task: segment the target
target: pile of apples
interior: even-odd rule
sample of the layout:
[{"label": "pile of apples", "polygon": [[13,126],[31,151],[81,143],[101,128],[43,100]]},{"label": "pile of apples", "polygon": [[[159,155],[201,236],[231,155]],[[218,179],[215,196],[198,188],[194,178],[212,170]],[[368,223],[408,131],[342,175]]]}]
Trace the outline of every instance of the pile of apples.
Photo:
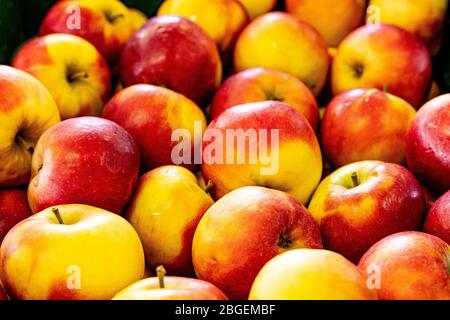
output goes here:
[{"label": "pile of apples", "polygon": [[[432,79],[432,56],[437,53],[449,1],[387,0],[285,0],[285,12],[275,11],[276,0],[166,0],[152,19],[116,0],[60,0],[49,10],[42,22],[38,36],[24,44],[16,53],[10,66],[0,66],[0,279],[0,298],[27,299],[450,299],[450,94],[441,94]],[[204,151],[201,166],[195,160],[199,152],[211,148],[212,140],[202,133],[215,129],[226,140],[244,138],[246,150],[215,150],[224,157],[232,151],[238,158],[255,147],[245,134],[248,130],[278,130],[277,161],[276,172],[262,174],[267,165],[260,156],[255,163],[214,163]],[[191,161],[176,164],[173,158],[174,132],[182,128],[193,138],[184,157]],[[241,137],[226,135],[230,128],[241,132]]]}]

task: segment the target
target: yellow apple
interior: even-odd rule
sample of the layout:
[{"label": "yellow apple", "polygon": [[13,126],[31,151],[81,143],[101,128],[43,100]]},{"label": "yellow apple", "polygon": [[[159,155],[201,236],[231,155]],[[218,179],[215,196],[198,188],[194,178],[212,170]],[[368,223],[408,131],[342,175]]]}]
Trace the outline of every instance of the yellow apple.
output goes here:
[{"label": "yellow apple", "polygon": [[272,10],[273,10],[277,2],[277,0],[239,0],[246,9],[251,19],[253,19],[259,16]]}]

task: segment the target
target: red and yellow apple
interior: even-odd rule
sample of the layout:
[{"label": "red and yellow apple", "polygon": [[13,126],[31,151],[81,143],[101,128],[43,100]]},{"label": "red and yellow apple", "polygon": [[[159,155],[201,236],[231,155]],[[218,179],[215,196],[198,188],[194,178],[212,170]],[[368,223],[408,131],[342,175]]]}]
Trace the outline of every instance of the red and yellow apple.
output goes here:
[{"label": "red and yellow apple", "polygon": [[111,121],[95,117],[81,117],[63,121],[46,131],[38,141],[32,161],[32,178],[28,188],[28,198],[32,211],[36,213],[46,208],[60,204],[69,204],[73,203],[91,205],[120,214],[133,192],[137,180],[139,169],[139,151],[133,138],[123,128]]},{"label": "red and yellow apple", "polygon": [[9,187],[18,186],[29,182],[31,169],[31,160],[37,140],[46,130],[60,121],[58,109],[54,100],[48,91],[40,82],[30,75],[22,71],[6,66],[0,65],[0,179],[0,187]]},{"label": "red and yellow apple", "polygon": [[239,0],[245,8],[247,11],[251,19],[253,19],[261,15],[269,12],[274,9],[277,3],[277,0]]},{"label": "red and yellow apple", "polygon": [[192,257],[196,274],[199,278],[215,284],[225,292],[231,299],[246,299],[254,279],[265,263],[278,254],[290,250],[298,248],[322,248],[322,242],[318,226],[302,204],[286,193],[271,189],[259,187],[244,187],[230,193],[219,200],[209,208],[201,220],[195,233],[192,249]]},{"label": "red and yellow apple", "polygon": [[148,18],[146,15],[146,14],[139,10],[134,8],[129,8],[129,12],[134,31],[136,31],[138,30],[147,22]]},{"label": "red and yellow apple", "polygon": [[139,29],[129,41],[122,54],[120,69],[121,81],[125,87],[133,84],[144,83],[158,85],[166,87],[186,96],[201,105],[206,104],[221,81],[222,75],[222,65],[216,44],[199,26],[186,18],[178,16],[161,16],[150,19],[144,26]]},{"label": "red and yellow apple", "polygon": [[363,275],[356,266],[339,254],[328,250],[299,249],[286,252],[275,257],[266,264],[258,274],[252,286],[249,298],[251,300],[376,300],[376,294],[368,289]]},{"label": "red and yellow apple", "polygon": [[280,12],[273,12],[261,16],[252,21],[243,31],[237,41],[234,54],[234,64],[236,71],[241,71],[252,68],[259,67],[265,67],[275,69],[289,73],[303,81],[315,95],[319,94],[326,82],[330,59],[328,53],[326,43],[319,33],[312,27],[308,24],[286,13]]},{"label": "red and yellow apple", "polygon": [[0,280],[0,300],[9,300],[6,292],[4,289],[2,284]]},{"label": "red and yellow apple", "polygon": [[11,297],[17,299],[52,299],[110,299],[115,293],[143,277],[145,264],[143,249],[137,234],[128,222],[121,217],[105,210],[89,206],[72,204],[49,208],[21,222],[8,233],[0,247],[0,272],[3,283]]},{"label": "red and yellow apple", "polygon": [[425,220],[424,227],[424,232],[434,235],[440,238],[450,244],[450,191],[448,191],[438,199],[433,205],[429,211]]},{"label": "red and yellow apple", "polygon": [[213,120],[227,109],[233,106],[252,102],[256,102],[269,100],[285,102],[302,113],[313,128],[317,128],[319,114],[316,99],[309,89],[305,86],[301,80],[287,73],[272,69],[262,68],[256,68],[243,71],[236,74],[227,79],[217,90],[211,105],[210,115]]},{"label": "red and yellow apple", "polygon": [[408,103],[402,99],[377,89],[353,89],[334,97],[326,109],[321,126],[321,134],[322,146],[329,160],[337,167],[363,160],[377,160],[401,164],[405,164],[406,134],[416,114],[415,109]]},{"label": "red and yellow apple", "polygon": [[32,213],[28,203],[27,197],[27,193],[25,191],[17,189],[7,189],[1,190],[0,188],[0,244],[10,229],[16,225],[16,224],[32,215]]},{"label": "red and yellow apple", "polygon": [[396,164],[373,161],[364,161],[347,165],[339,169],[323,180],[315,192],[308,209],[320,226],[323,241],[326,248],[341,254],[351,261],[357,263],[363,254],[377,241],[391,234],[402,231],[416,230],[420,228],[424,213],[424,200],[421,187],[413,175],[405,168]]},{"label": "red and yellow apple", "polygon": [[335,95],[354,88],[371,88],[386,89],[390,93],[404,99],[416,108],[420,107],[426,96],[431,79],[431,56],[422,41],[412,34],[400,28],[389,25],[367,25],[359,28],[347,36],[341,43],[332,64],[331,85]]},{"label": "red and yellow apple", "polygon": [[397,233],[382,239],[373,246],[369,250],[361,259],[358,266],[362,272],[368,275],[377,273],[380,277],[379,288],[372,290],[377,292],[378,298],[382,300],[450,300],[450,246],[438,237],[424,233],[411,231]]},{"label": "red and yellow apple", "polygon": [[79,116],[99,115],[101,109],[109,97],[111,89],[111,76],[107,63],[94,46],[82,38],[66,34],[52,34],[47,36],[39,37],[31,40],[19,49],[12,63],[14,67],[29,73],[38,79],[48,90],[54,98],[59,110],[62,119],[66,119]]},{"label": "red and yellow apple", "polygon": [[450,189],[450,94],[445,94],[434,99],[428,102],[418,111],[417,115],[408,131],[407,138],[406,158],[408,166],[417,177],[429,187],[435,191],[442,193]]},{"label": "red and yellow apple", "polygon": [[329,46],[337,46],[345,36],[358,27],[363,23],[366,6],[366,0],[342,0],[338,1],[328,0],[285,0],[285,3],[287,12],[308,23],[317,29],[324,38]]}]

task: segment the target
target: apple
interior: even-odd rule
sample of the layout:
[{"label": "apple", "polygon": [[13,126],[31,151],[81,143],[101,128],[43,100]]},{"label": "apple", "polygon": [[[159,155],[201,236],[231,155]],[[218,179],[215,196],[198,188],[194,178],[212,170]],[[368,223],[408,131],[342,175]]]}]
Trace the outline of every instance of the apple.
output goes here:
[{"label": "apple", "polygon": [[214,198],[218,199],[233,190],[245,186],[260,186],[272,188],[287,192],[304,204],[308,202],[314,190],[320,182],[322,171],[322,160],[320,147],[314,132],[305,117],[296,110],[284,103],[275,101],[265,101],[235,106],[225,111],[210,123],[203,137],[202,171],[205,181],[210,182],[214,185],[211,191]]},{"label": "apple", "polygon": [[355,265],[339,254],[328,250],[306,249],[296,249],[278,255],[267,263],[258,274],[252,286],[249,298],[251,300],[376,300],[376,294],[368,289],[364,276]]},{"label": "apple", "polygon": [[[182,129],[188,130],[192,138],[190,142],[192,160],[182,164],[191,170],[195,169],[194,156],[195,141],[200,146],[203,131],[206,127],[206,119],[201,109],[189,99],[171,90],[147,84],[140,84],[131,86],[122,90],[113,97],[104,108],[102,112],[102,117],[116,122],[128,131],[136,141],[140,151],[143,164],[148,168],[153,168],[173,164],[172,152],[177,143],[171,139],[175,131]],[[195,130],[195,123],[199,123],[202,130]]]},{"label": "apple", "polygon": [[17,189],[7,189],[1,190],[0,188],[0,244],[3,239],[11,228],[15,226],[16,224],[32,215],[31,208],[30,210],[27,198],[27,194],[25,191]]},{"label": "apple", "polygon": [[411,231],[393,234],[377,242],[361,259],[358,266],[363,273],[370,274],[373,269],[380,275],[379,289],[373,289],[377,292],[379,300],[450,300],[450,277],[449,268],[450,246],[440,238],[424,233]]},{"label": "apple", "polygon": [[329,46],[337,46],[343,39],[347,35],[362,24],[364,19],[364,15],[366,8],[366,0],[342,0],[331,3],[330,0],[284,0],[287,12],[310,24],[317,29],[324,38]]},{"label": "apple", "polygon": [[136,31],[138,30],[147,22],[148,18],[146,15],[146,14],[139,10],[134,8],[129,8],[129,13],[133,27],[134,31]]},{"label": "apple", "polygon": [[203,28],[216,43],[222,52],[226,52],[232,49],[239,34],[249,21],[248,15],[246,10],[238,0],[210,0],[206,1],[202,0],[165,0],[159,8],[157,15],[177,15],[186,17]]},{"label": "apple", "polygon": [[432,1],[424,0],[399,0],[395,1],[387,0],[370,0],[370,6],[376,6],[379,13],[379,18],[381,23],[395,25],[415,34],[422,39],[433,53],[437,53],[440,47],[448,4],[448,0],[436,0]]},{"label": "apple", "polygon": [[428,186],[435,191],[442,193],[450,189],[450,94],[444,94],[428,102],[420,109],[409,130],[407,135],[406,156],[408,166],[417,177]]},{"label": "apple", "polygon": [[46,130],[60,121],[58,109],[54,100],[46,88],[36,79],[30,75],[22,71],[6,66],[0,65],[0,170],[0,187],[12,187],[22,185],[29,182],[31,169],[31,160],[37,140]]},{"label": "apple", "polygon": [[48,208],[19,223],[7,234],[0,248],[0,272],[2,280],[10,296],[15,299],[50,300],[62,299],[66,300],[79,299],[110,299],[115,293],[143,277],[145,264],[142,245],[137,234],[128,222],[121,217],[105,210],[89,206],[72,204]]},{"label": "apple", "polygon": [[272,12],[261,16],[252,21],[243,31],[237,41],[234,53],[234,65],[237,72],[256,67],[267,67],[290,73],[304,82],[315,95],[319,94],[326,82],[330,59],[325,41],[315,29],[305,22],[283,12]]},{"label": "apple", "polygon": [[429,211],[426,218],[424,226],[424,232],[434,235],[440,238],[450,244],[450,191],[448,191],[438,199],[433,205]]},{"label": "apple", "polygon": [[320,227],[323,241],[326,248],[341,254],[351,261],[357,263],[363,254],[377,241],[391,234],[402,231],[416,230],[420,228],[424,213],[424,199],[421,186],[410,172],[402,166],[395,164],[376,161],[363,161],[347,165],[337,170],[323,180],[315,192],[308,208]]},{"label": "apple", "polygon": [[166,87],[184,95],[201,105],[206,104],[221,81],[222,75],[222,67],[219,53],[215,42],[197,25],[184,17],[167,15],[152,18],[140,29],[134,35],[129,41],[122,53],[120,69],[121,81],[124,86],[129,86],[134,84],[143,83],[158,85]]},{"label": "apple", "polygon": [[9,300],[6,292],[4,289],[2,284],[0,280],[0,300]]},{"label": "apple", "polygon": [[388,93],[375,89],[353,89],[340,94],[332,99],[325,111],[321,127],[321,138],[323,148],[329,160],[337,167],[363,160],[377,160],[401,164],[405,164],[406,133],[416,114],[415,109],[406,101]]},{"label": "apple", "polygon": [[113,68],[118,62],[122,51],[124,47],[134,31],[134,27],[131,16],[127,7],[118,0],[63,0],[55,3],[50,9],[44,18],[40,27],[39,35],[45,35],[53,33],[64,33],[71,34],[82,37],[93,44],[101,53]]},{"label": "apple", "polygon": [[261,15],[269,12],[274,9],[277,3],[277,0],[239,0],[245,8],[247,11],[251,19],[253,19]]},{"label": "apple", "polygon": [[65,34],[51,34],[51,35],[35,38],[27,42],[16,54],[12,64],[16,68],[26,71],[38,79],[49,91],[55,100],[62,119],[66,119],[79,116],[98,115],[101,109],[109,97],[111,89],[111,76],[107,63],[95,47],[85,40],[76,36]]},{"label": "apple", "polygon": [[81,117],[63,121],[46,131],[38,141],[32,161],[32,178],[28,188],[28,198],[32,211],[36,213],[46,208],[60,204],[67,204],[74,203],[90,205],[105,209],[120,214],[123,208],[129,199],[134,189],[137,180],[139,168],[139,152],[133,138],[123,128],[111,121],[95,117]]},{"label": "apple", "polygon": [[401,28],[389,25],[365,25],[350,33],[341,43],[332,64],[331,85],[335,95],[354,88],[370,88],[387,89],[389,93],[404,99],[416,108],[420,107],[426,95],[431,79],[431,58],[427,49],[420,39]]},{"label": "apple", "polygon": [[212,119],[214,119],[227,109],[233,106],[252,102],[256,102],[269,100],[285,102],[302,113],[313,128],[317,128],[319,114],[316,99],[309,89],[305,86],[301,80],[287,73],[271,69],[263,68],[255,68],[243,71],[236,74],[227,79],[217,90],[212,102],[210,114]]},{"label": "apple", "polygon": [[196,227],[206,210],[214,203],[211,197],[198,185],[196,176],[185,168],[177,166],[163,166],[147,173],[141,177],[134,194],[128,206],[125,216],[137,232],[143,244],[147,265],[152,269],[163,264],[170,274],[190,276],[194,275],[191,256],[192,243]]},{"label": "apple", "polygon": [[192,259],[195,271],[198,278],[212,283],[222,289],[230,299],[246,299],[254,279],[265,263],[278,254],[290,250],[298,248],[323,248],[319,229],[314,220],[302,204],[286,193],[271,189],[260,187],[244,187],[230,193],[219,200],[208,209],[196,229],[192,249]]}]

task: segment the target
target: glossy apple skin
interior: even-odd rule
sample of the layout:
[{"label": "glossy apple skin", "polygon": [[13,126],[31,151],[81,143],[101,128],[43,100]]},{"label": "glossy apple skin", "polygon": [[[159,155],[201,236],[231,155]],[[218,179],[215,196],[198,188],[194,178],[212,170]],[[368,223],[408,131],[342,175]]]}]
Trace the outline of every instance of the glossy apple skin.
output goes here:
[{"label": "glossy apple skin", "polygon": [[[207,151],[215,146],[205,134],[203,138],[203,156],[202,171],[205,181],[210,181],[214,183],[212,194],[214,198],[218,199],[231,191],[244,186],[263,186],[286,191],[304,204],[306,204],[320,181],[322,170],[322,159],[319,145],[313,130],[305,118],[297,111],[285,103],[267,101],[236,106],[227,110],[209,124],[206,133],[209,129],[220,133],[223,138],[223,151],[221,155],[224,163],[215,163],[212,154]],[[272,167],[278,164],[276,171],[263,175],[261,169],[268,169],[270,165],[265,165],[259,156],[255,164],[249,162],[241,164],[235,160],[227,163],[226,159],[229,152],[236,156],[250,154],[251,149],[247,142],[244,150],[234,143],[234,149],[227,151],[227,141],[226,132],[229,128],[246,131],[250,129],[258,131],[267,130],[267,141],[258,139],[257,144],[258,150],[266,141],[268,151],[272,157]],[[271,148],[273,132],[270,130],[279,130],[278,142],[273,145],[273,151]],[[273,155],[278,152],[279,156],[278,161]],[[237,130],[236,135],[242,136]]]},{"label": "glossy apple skin", "polygon": [[197,24],[205,30],[208,34],[216,43],[222,52],[226,52],[232,49],[238,36],[242,30],[249,22],[249,18],[246,10],[239,0],[210,0],[206,1],[200,0],[165,0],[158,9],[158,16],[165,15],[177,15],[186,17]]},{"label": "glossy apple skin", "polygon": [[378,266],[381,277],[381,285],[380,289],[375,289],[380,300],[450,300],[450,274],[448,270],[450,262],[450,246],[440,238],[425,233],[409,231],[397,233],[383,239],[378,242],[373,246],[369,250],[361,259],[358,266],[363,273],[367,274],[367,270],[372,266]]},{"label": "glossy apple skin", "polygon": [[17,189],[8,189],[4,190],[0,190],[0,244],[3,239],[11,228],[15,226],[16,224],[32,215],[32,213],[28,203],[26,191],[21,190]]},{"label": "glossy apple skin", "polygon": [[128,206],[125,216],[138,233],[144,247],[147,264],[152,270],[162,264],[170,275],[177,275],[192,276],[194,272],[191,253],[194,234],[196,228],[200,220],[206,211],[214,202],[210,196],[198,185],[196,176],[187,169],[177,166],[163,166],[147,173],[141,177],[134,194]]},{"label": "glossy apple skin", "polygon": [[317,29],[324,38],[329,46],[335,46],[339,45],[343,38],[363,23],[366,6],[366,0],[343,0],[332,3],[328,0],[284,0],[287,12],[308,23]]},{"label": "glossy apple skin", "polygon": [[81,117],[64,121],[45,132],[38,142],[32,161],[32,179],[28,188],[28,199],[33,212],[38,212],[53,205],[72,203],[92,205],[119,214],[129,199],[134,189],[138,176],[140,160],[138,148],[132,137],[123,128],[111,121],[95,117]]},{"label": "glossy apple skin", "polygon": [[149,278],[141,280],[129,286],[118,293],[113,298],[113,300],[228,300],[225,294],[218,288],[212,284],[202,280],[189,278],[169,276],[164,278],[164,288],[160,289],[159,280],[157,277]]},{"label": "glossy apple skin", "polygon": [[[105,210],[89,206],[72,204],[57,207],[64,223],[60,225],[51,207],[22,221],[11,230],[5,238],[0,249],[0,272],[3,283],[11,298],[25,300],[50,300],[109,299],[118,291],[143,277],[145,264],[143,249],[137,234],[128,222],[121,217]],[[76,275],[76,268],[79,268],[79,288],[69,286],[75,284],[70,277]]]},{"label": "glossy apple skin", "polygon": [[296,249],[284,253],[277,256],[268,262],[262,269],[257,276],[250,291],[249,300],[376,300],[376,294],[368,289],[363,275],[354,264],[349,261],[339,254],[328,250],[306,249]]},{"label": "glossy apple skin", "polygon": [[193,263],[197,277],[215,284],[220,288],[232,299],[247,299],[253,281],[264,264],[276,255],[288,250],[299,248],[323,248],[318,226],[302,204],[284,192],[260,187],[245,187],[234,191],[219,200],[209,208],[201,220],[196,230],[192,250]]},{"label": "glossy apple skin", "polygon": [[350,33],[341,43],[332,64],[331,84],[334,95],[356,88],[377,88],[381,90],[387,88],[388,92],[405,100],[416,108],[420,107],[426,96],[431,79],[431,58],[427,49],[420,39],[408,32],[398,27],[387,25],[365,25]]},{"label": "glossy apple skin", "polygon": [[[131,36],[134,30],[132,19],[127,7],[118,0],[76,0],[66,1],[62,0],[52,6],[44,18],[40,27],[39,36],[55,33],[66,33],[75,35],[84,38],[95,46],[108,61],[113,68],[118,63],[122,50]],[[106,13],[119,17],[112,22],[107,19]],[[79,28],[73,24],[77,20],[73,18],[79,13]]]},{"label": "glossy apple skin", "polygon": [[171,90],[147,84],[140,84],[131,86],[120,91],[107,103],[102,112],[102,117],[117,123],[128,131],[134,138],[139,148],[143,165],[149,169],[165,165],[173,164],[171,153],[178,142],[171,139],[173,132],[178,129],[185,129],[189,131],[192,137],[191,146],[192,162],[181,164],[191,170],[195,169],[194,158],[195,141],[201,141],[202,132],[194,133],[194,122],[196,121],[202,124],[202,130],[206,129],[206,119],[201,109],[189,99]]},{"label": "glossy apple skin", "polygon": [[340,167],[354,162],[366,160],[377,160],[401,164],[405,164],[406,134],[416,114],[415,109],[408,103],[402,99],[377,89],[354,89],[335,96],[326,109],[321,126],[321,138],[324,151],[335,167]]},{"label": "glossy apple skin", "polygon": [[286,13],[280,12],[272,12],[261,16],[252,21],[243,31],[237,41],[234,53],[234,64],[236,72],[257,67],[263,67],[275,69],[289,73],[303,81],[316,96],[320,93],[326,82],[330,59],[325,41],[317,31],[308,24]]},{"label": "glossy apple skin", "polygon": [[443,193],[450,189],[450,94],[445,94],[434,99],[425,104],[419,111],[408,132],[407,139],[406,157],[408,166],[415,175],[429,187],[439,193]]},{"label": "glossy apple skin", "polygon": [[429,211],[425,220],[424,228],[424,232],[434,235],[440,238],[450,244],[450,191],[448,191],[438,199],[433,205]]},{"label": "glossy apple skin", "polygon": [[60,121],[60,117],[56,103],[48,91],[40,82],[30,75],[17,69],[6,66],[0,65],[0,179],[0,187],[13,187],[22,185],[28,183],[30,179],[31,158],[34,151],[35,145],[39,138],[46,130]]},{"label": "glossy apple skin", "polygon": [[141,83],[153,84],[166,87],[184,95],[201,105],[206,103],[220,83],[222,75],[221,61],[217,47],[213,40],[198,26],[186,18],[177,16],[160,16],[151,19],[135,33],[128,43],[123,52],[121,59],[120,75],[122,82],[125,86]]},{"label": "glossy apple skin", "polygon": [[312,128],[316,128],[318,123],[319,114],[318,107],[315,97],[302,81],[291,75],[277,70],[264,68],[255,68],[240,72],[228,78],[217,90],[211,105],[210,117],[214,119],[230,107],[242,104],[269,100],[282,101],[297,109],[300,113],[306,117]]},{"label": "glossy apple skin", "polygon": [[[357,263],[363,254],[377,241],[391,234],[402,231],[416,230],[420,228],[424,213],[424,200],[421,186],[410,172],[405,168],[399,165],[374,161],[364,161],[351,164],[339,169],[323,180],[317,189],[309,205],[309,210],[320,226],[323,241],[326,248],[341,254],[351,261]],[[357,172],[359,185],[354,188],[351,176],[353,172]]]},{"label": "glossy apple skin", "polygon": [[[12,65],[16,68],[26,71],[38,79],[49,91],[55,100],[62,119],[66,119],[79,116],[95,116],[99,114],[101,109],[109,97],[111,90],[111,75],[106,61],[93,45],[81,38],[66,34],[52,34],[47,36],[39,37],[31,40],[21,47],[15,56]],[[67,78],[81,72],[86,74],[80,78],[72,81]]]}]

